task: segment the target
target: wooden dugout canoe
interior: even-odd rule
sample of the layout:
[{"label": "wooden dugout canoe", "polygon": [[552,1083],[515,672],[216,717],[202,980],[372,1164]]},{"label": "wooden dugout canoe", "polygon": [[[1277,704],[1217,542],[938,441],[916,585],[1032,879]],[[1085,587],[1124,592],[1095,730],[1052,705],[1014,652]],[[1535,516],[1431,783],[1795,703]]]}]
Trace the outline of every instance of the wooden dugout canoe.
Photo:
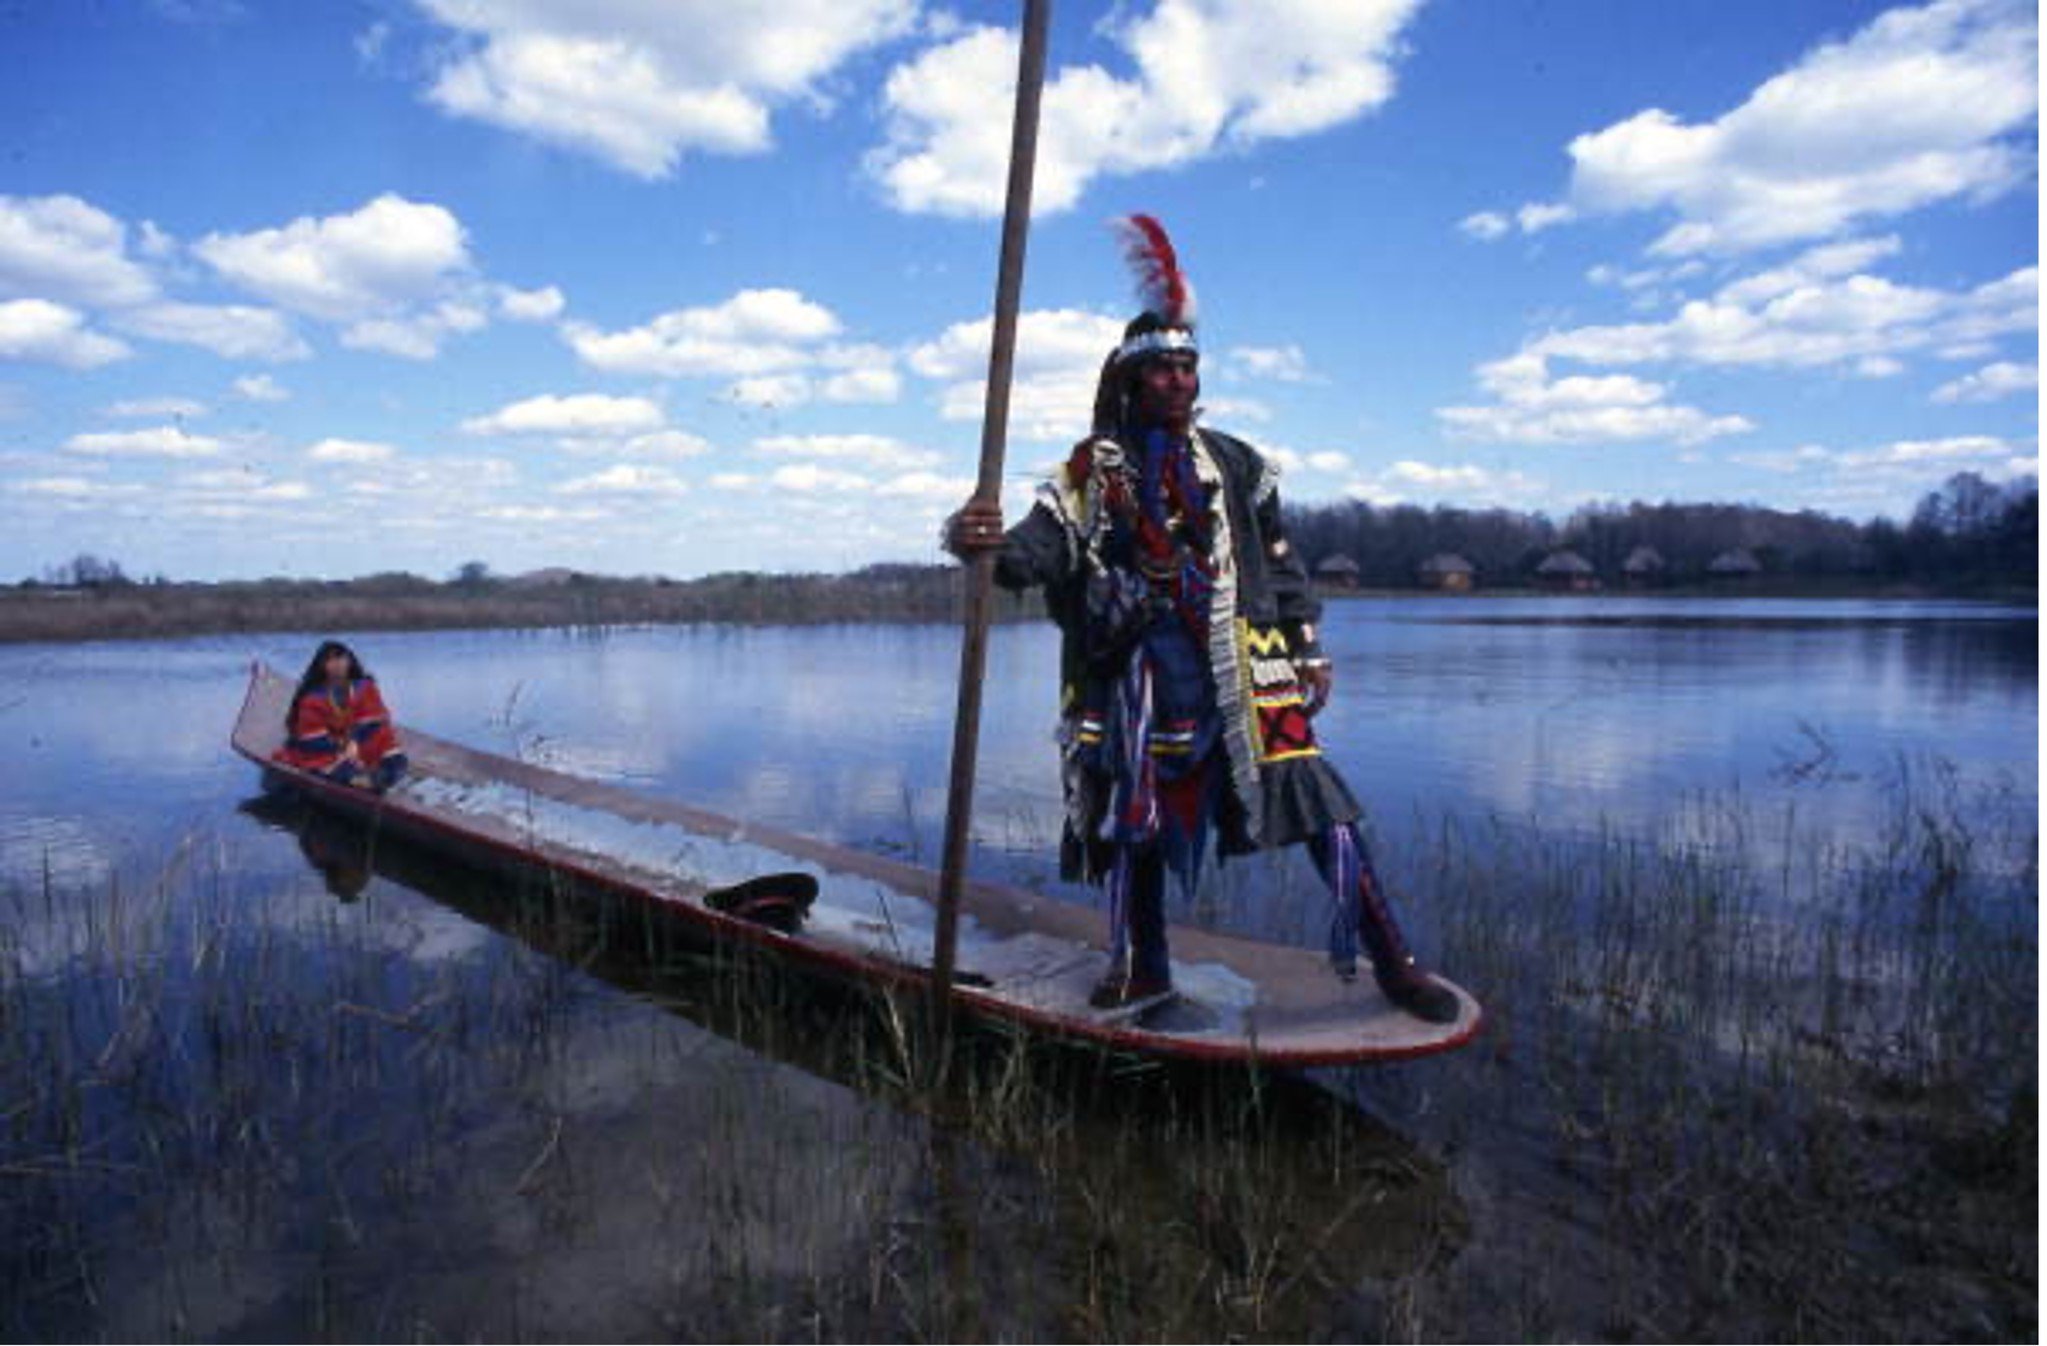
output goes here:
[{"label": "wooden dugout canoe", "polygon": [[[914,865],[719,815],[485,752],[401,726],[411,771],[399,787],[382,797],[276,763],[293,681],[258,663],[232,736],[233,749],[265,770],[265,781],[475,865],[548,868],[629,899],[654,905],[712,942],[728,941],[772,953],[797,968],[851,982],[914,989],[928,985],[938,874]],[[1177,999],[1139,1012],[1094,1010],[1086,999],[1105,961],[1105,922],[1098,910],[1005,885],[969,880],[963,889],[955,1007],[972,1017],[1163,1059],[1292,1067],[1344,1065],[1407,1059],[1459,1048],[1479,1032],[1483,1011],[1460,987],[1460,1015],[1452,1024],[1429,1024],[1392,1008],[1366,975],[1347,985],[1332,976],[1321,953],[1175,925],[1169,929]],[[801,932],[790,934],[712,909],[705,893],[771,872],[800,870],[816,877],[821,891]]]}]

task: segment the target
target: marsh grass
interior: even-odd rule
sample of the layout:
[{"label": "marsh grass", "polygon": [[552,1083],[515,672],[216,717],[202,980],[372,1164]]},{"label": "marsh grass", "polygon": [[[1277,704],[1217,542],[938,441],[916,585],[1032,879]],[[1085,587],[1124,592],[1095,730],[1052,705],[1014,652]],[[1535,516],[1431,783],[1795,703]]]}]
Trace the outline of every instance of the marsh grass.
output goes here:
[{"label": "marsh grass", "polygon": [[[146,883],[124,874],[86,892],[20,884],[0,894],[0,1334],[10,1338],[981,1339],[1169,1340],[2006,1338],[2033,1334],[2036,838],[2020,795],[1966,796],[1950,772],[1899,772],[1890,825],[1862,852],[1754,845],[1764,823],[1746,800],[1697,800],[1674,843],[1559,835],[1521,824],[1445,820],[1381,862],[1421,943],[1489,1006],[1487,1036],[1449,1058],[1316,1078],[1172,1070],[993,1030],[963,1037],[936,1088],[918,999],[799,981],[754,955],[693,947],[674,930],[537,873],[483,877],[305,814],[191,839]],[[1270,897],[1315,930],[1312,891],[1297,883]],[[1222,918],[1243,915],[1247,889],[1205,896]]]},{"label": "marsh grass", "polygon": [[[2032,799],[2007,785],[1971,793],[1941,764],[1899,764],[1888,786],[1890,820],[1865,849],[1821,848],[1729,798],[1692,800],[1686,843],[1651,847],[1613,836],[1569,837],[1518,826],[1445,824],[1398,862],[1444,962],[1485,997],[1494,1030],[1455,1070],[1391,1072],[1366,1090],[1387,1115],[1483,1153],[1463,1169],[1477,1236],[1449,1275],[1423,1285],[1411,1308],[1425,1336],[1927,1340],[2032,1337],[2036,1288],[2037,833]],[[1529,1245],[1546,1246],[1556,1269],[1538,1279]],[[1512,1210],[1535,1216],[1536,1227],[1499,1233]]]},{"label": "marsh grass", "polygon": [[[0,1206],[8,1226],[0,1332],[12,1337],[863,1338],[1135,1336],[1307,1331],[1356,1266],[1403,1265],[1413,1240],[1365,1219],[1376,1205],[1430,1210],[1453,1201],[1440,1168],[1325,1093],[1294,1083],[1247,1096],[1236,1082],[1186,1078],[997,1034],[964,1043],[943,1093],[926,1087],[918,1002],[796,982],[754,956],[693,948],[668,929],[535,874],[510,882],[444,871],[429,857],[380,840],[367,860],[381,880],[344,904],[308,876],[257,876],[231,847],[176,867],[148,894],[9,893],[9,902],[39,908],[50,937],[10,948],[0,992],[0,1076],[11,1102],[0,1135]],[[347,839],[305,818],[298,840],[330,865]],[[417,909],[416,889],[478,923]],[[495,931],[489,940],[448,947],[463,929]]]}]

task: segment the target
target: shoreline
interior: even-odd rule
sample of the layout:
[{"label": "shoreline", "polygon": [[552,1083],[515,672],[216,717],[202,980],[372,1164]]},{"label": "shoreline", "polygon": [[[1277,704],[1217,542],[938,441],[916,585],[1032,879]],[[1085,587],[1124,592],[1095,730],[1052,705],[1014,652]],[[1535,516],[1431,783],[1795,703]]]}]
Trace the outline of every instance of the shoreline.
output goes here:
[{"label": "shoreline", "polygon": [[[846,575],[717,575],[686,581],[585,577],[539,585],[504,579],[441,584],[408,576],[382,576],[350,581],[274,580],[210,584],[120,583],[78,588],[0,588],[0,644],[59,643],[318,630],[351,631],[578,629],[713,622],[757,625],[951,620],[960,609],[958,574],[946,567],[888,567]],[[1038,613],[1037,605],[1004,596],[996,604],[998,620]]]},{"label": "shoreline", "polygon": [[[956,568],[904,566],[838,575],[720,575],[685,581],[583,577],[542,585],[497,580],[442,584],[401,576],[345,581],[267,581],[208,584],[119,583],[67,588],[43,586],[0,589],[0,644],[63,643],[271,632],[520,629],[598,629],[618,626],[695,624],[790,625],[953,622],[958,618],[963,590]],[[1759,583],[1563,592],[1531,588],[1487,588],[1465,592],[1365,588],[1322,591],[1325,602],[1430,600],[1447,605],[1476,600],[1631,602],[1653,600],[1964,601],[2038,608],[2037,588],[2013,584],[1946,585]],[[1043,616],[1041,600],[997,591],[995,621],[1018,621]]]}]

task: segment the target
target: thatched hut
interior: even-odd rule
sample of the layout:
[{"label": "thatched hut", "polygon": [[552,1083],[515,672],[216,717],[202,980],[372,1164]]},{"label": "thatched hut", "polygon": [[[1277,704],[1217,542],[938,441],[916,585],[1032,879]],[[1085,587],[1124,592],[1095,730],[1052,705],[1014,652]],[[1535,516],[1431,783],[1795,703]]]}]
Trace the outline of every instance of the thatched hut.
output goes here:
[{"label": "thatched hut", "polygon": [[1536,569],[1536,577],[1544,587],[1566,592],[1583,592],[1597,590],[1602,585],[1592,564],[1573,550],[1561,549],[1548,556]]},{"label": "thatched hut", "polygon": [[1667,572],[1667,562],[1656,548],[1645,544],[1636,546],[1622,564],[1622,572],[1625,582],[1638,587],[1661,583]]},{"label": "thatched hut", "polygon": [[1740,581],[1750,579],[1762,573],[1763,567],[1754,554],[1746,548],[1735,548],[1724,552],[1714,558],[1707,566],[1708,575],[1717,580]]},{"label": "thatched hut", "polygon": [[1329,589],[1358,589],[1361,578],[1361,568],[1355,560],[1340,552],[1324,558],[1315,568],[1314,578],[1318,586]]},{"label": "thatched hut", "polygon": [[509,578],[506,582],[510,587],[531,589],[555,587],[572,583],[579,577],[579,573],[569,568],[556,566],[528,571]]},{"label": "thatched hut", "polygon": [[1423,588],[1448,592],[1469,592],[1475,585],[1475,567],[1466,558],[1454,553],[1438,553],[1425,559],[1418,568],[1418,579]]}]

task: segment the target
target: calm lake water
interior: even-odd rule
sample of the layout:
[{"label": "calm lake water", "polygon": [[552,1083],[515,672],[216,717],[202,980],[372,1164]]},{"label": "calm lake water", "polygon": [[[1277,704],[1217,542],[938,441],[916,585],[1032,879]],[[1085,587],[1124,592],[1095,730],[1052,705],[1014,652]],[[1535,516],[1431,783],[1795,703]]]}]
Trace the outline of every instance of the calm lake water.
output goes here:
[{"label": "calm lake water", "polygon": [[[1846,1233],[1835,1279],[1804,1276],[1800,1259],[1866,1219],[1823,1204],[1862,1187],[1820,1164],[1833,1074],[1807,1079],[1783,1023],[1939,1026],[1884,1069],[1915,1080],[1968,1057],[1954,1096],[1998,1106],[2030,1088],[2038,628],[2033,610],[1957,603],[1478,598],[1333,603],[1324,629],[1339,681],[1319,731],[1369,809],[1386,877],[1419,944],[1487,1001],[1494,1025],[1471,1051],[1331,1082],[1350,1120],[1272,1158],[1230,1139],[1145,1131],[1124,1103],[952,1136],[870,1081],[810,1058],[831,1025],[772,1029],[796,1040],[765,1049],[700,1005],[672,1013],[692,991],[506,926],[503,898],[397,857],[359,893],[332,894],[305,861],[325,842],[248,803],[256,774],[225,747],[252,658],[296,672],[321,633],[0,649],[0,1262],[0,1336],[11,1338],[1043,1338],[1702,1337],[2007,1335],[2031,1301],[1974,1263],[1927,1273],[1928,1238]],[[402,724],[750,819],[931,862],[942,824],[959,635],[943,626],[368,634],[355,641]],[[1039,624],[999,628],[990,656],[973,864],[986,875],[1056,888],[1055,633]],[[1296,858],[1216,874],[1187,916],[1282,939],[1312,939],[1321,910]],[[1633,852],[1729,858],[1742,876],[1809,870],[1832,903],[1808,918],[1791,878],[1729,908],[1715,871],[1631,861]],[[1868,1116],[1847,1147],[1883,1177],[1934,1170]],[[1912,847],[1870,903],[1829,861],[1904,838]],[[974,1284],[985,1316],[951,1332],[920,1315],[932,1294]],[[1829,976],[1826,1005],[1756,976],[1758,956]],[[1896,956],[1902,923],[1940,920],[1940,965]],[[2007,1056],[1966,1048],[2018,1016],[2026,1029]],[[1941,829],[1899,828],[1900,801],[1933,801]],[[1724,1293],[1747,1275],[1818,1300]],[[1687,943],[1693,928],[1740,955],[1708,966]],[[1755,1232],[1754,1209],[1788,1212],[1782,1244]],[[1766,1149],[1781,1127],[1804,1160],[1789,1170]],[[1210,1290],[1159,1304],[1160,1283]]]},{"label": "calm lake water", "polygon": [[[1717,840],[1697,805],[1738,793],[1766,825],[1793,824],[1806,839],[1854,844],[1880,826],[1899,775],[1951,763],[1966,786],[2034,791],[2038,758],[2037,622],[2032,610],[1949,602],[1707,601],[1549,598],[1359,601],[1332,604],[1324,639],[1337,664],[1337,695],[1317,727],[1389,843],[1456,815],[1664,841]],[[623,629],[596,636],[551,632],[379,633],[356,642],[400,720],[460,741],[846,843],[935,856],[943,814],[959,636],[947,626]],[[298,671],[314,638],[272,636],[0,648],[0,741],[13,765],[0,792],[0,877],[68,882],[104,876],[126,861],[149,865],[190,828],[226,816],[253,780],[224,747],[251,658]],[[998,628],[991,647],[976,808],[980,863],[1014,881],[1051,882],[1060,806],[1053,744],[1056,634],[1034,623]]]}]

